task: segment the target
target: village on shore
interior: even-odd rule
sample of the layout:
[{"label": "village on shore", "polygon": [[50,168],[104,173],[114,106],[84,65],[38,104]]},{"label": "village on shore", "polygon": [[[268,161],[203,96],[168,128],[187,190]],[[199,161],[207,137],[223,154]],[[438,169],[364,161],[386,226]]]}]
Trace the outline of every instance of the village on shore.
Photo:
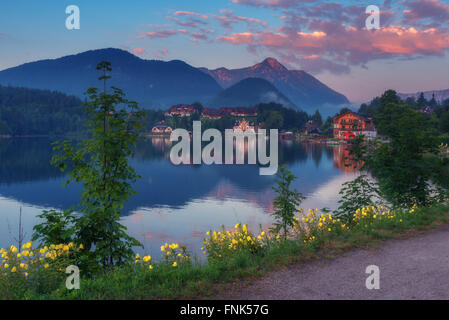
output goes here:
[{"label": "village on shore", "polygon": [[[332,117],[332,126],[323,132],[322,128],[322,124],[317,121],[309,120],[294,131],[280,130],[279,135],[281,139],[294,139],[309,140],[334,144],[344,143],[352,139],[357,136],[364,136],[365,139],[372,140],[378,135],[372,117],[367,116],[348,110]],[[166,118],[178,117],[182,118],[196,116],[197,120],[219,120],[226,116],[230,116],[235,120],[232,127],[228,128],[235,131],[248,132],[258,132],[259,129],[264,128],[264,123],[257,123],[258,110],[254,107],[229,107],[217,109],[199,108],[194,105],[189,105],[179,104],[171,107],[163,113]],[[151,130],[150,136],[157,135],[169,135],[175,128],[169,125],[164,119],[155,123]]]}]

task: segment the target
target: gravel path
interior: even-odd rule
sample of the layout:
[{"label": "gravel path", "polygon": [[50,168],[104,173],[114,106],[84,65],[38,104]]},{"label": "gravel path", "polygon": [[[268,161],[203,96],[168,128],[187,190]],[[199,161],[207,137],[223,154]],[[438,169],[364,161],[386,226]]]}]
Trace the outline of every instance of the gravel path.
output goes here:
[{"label": "gravel path", "polygon": [[[235,287],[218,299],[272,299],[277,300],[326,299],[449,299],[449,224],[437,229],[429,231],[413,238],[401,240],[387,240],[379,248],[371,250],[356,249],[334,259],[323,259],[292,265],[288,269],[273,272],[245,287]],[[377,265],[380,270],[380,289],[367,290],[365,282],[370,275],[365,273],[368,265]]]}]

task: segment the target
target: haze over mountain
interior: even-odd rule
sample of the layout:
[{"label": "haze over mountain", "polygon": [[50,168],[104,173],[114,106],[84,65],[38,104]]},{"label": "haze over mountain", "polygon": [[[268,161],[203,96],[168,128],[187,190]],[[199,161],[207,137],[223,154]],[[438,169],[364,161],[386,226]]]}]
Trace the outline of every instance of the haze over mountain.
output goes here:
[{"label": "haze over mountain", "polygon": [[143,108],[164,108],[170,105],[180,103],[188,103],[211,99],[222,89],[212,77],[189,65],[184,62],[177,60],[167,62],[154,60],[144,60],[123,50],[109,48],[89,51],[56,59],[36,61],[0,71],[0,84],[33,88],[56,90],[81,97],[88,87],[99,87],[103,85],[96,79],[100,76],[95,65],[104,60],[111,62],[112,66],[111,78],[108,84],[116,86],[124,91],[129,99],[138,101]]},{"label": "haze over mountain", "polygon": [[267,80],[259,78],[246,78],[219,93],[208,105],[216,108],[224,106],[228,107],[251,106],[261,103],[266,103],[275,102],[281,104],[285,107],[290,108],[297,109],[297,107],[275,87]]},{"label": "haze over mountain", "polygon": [[[423,93],[426,100],[431,100],[433,94],[435,95],[435,99],[439,102],[441,102],[447,99],[449,99],[449,88],[445,90],[424,91]],[[403,99],[405,99],[409,97],[413,97],[416,101],[418,99],[421,93],[422,92],[418,92],[414,93],[398,93],[398,97],[399,96]]]},{"label": "haze over mountain", "polygon": [[296,105],[305,110],[314,110],[326,105],[336,105],[349,104],[348,99],[343,95],[333,90],[305,71],[293,70],[289,70],[273,58],[267,58],[262,62],[251,67],[239,69],[231,69],[222,68],[211,70],[205,68],[201,68],[202,71],[212,76],[219,84],[225,88],[229,87],[246,78],[262,78],[269,81],[281,92]]}]

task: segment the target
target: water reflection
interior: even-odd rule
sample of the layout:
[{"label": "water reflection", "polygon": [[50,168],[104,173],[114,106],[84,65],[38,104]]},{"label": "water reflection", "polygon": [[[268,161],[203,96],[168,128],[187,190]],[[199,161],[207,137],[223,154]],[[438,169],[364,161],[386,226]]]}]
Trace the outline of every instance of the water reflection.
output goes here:
[{"label": "water reflection", "polygon": [[[273,209],[272,201],[274,196],[272,188],[274,176],[260,176],[258,165],[191,165],[173,166],[168,159],[171,143],[168,138],[159,137],[139,141],[131,164],[142,178],[133,186],[137,192],[125,206],[122,221],[128,228],[129,233],[146,245],[143,251],[158,256],[157,251],[162,241],[181,241],[197,252],[201,245],[201,240],[205,231],[223,226],[232,226],[237,222],[248,223],[250,227],[267,226],[272,222],[270,214]],[[50,165],[51,151],[51,139],[14,139],[0,140],[0,247],[11,243],[12,239],[9,229],[14,230],[20,206],[23,206],[24,222],[28,238],[32,233],[32,227],[37,221],[35,217],[44,208],[66,208],[78,202],[81,191],[79,186],[73,184],[66,188],[61,186],[65,178],[64,174]],[[286,165],[298,177],[293,186],[308,198],[304,203],[305,208],[336,207],[338,192],[342,183],[353,178],[354,170],[346,168],[341,159],[345,149],[341,146],[330,146],[287,140],[280,140],[279,151],[279,162]]]}]

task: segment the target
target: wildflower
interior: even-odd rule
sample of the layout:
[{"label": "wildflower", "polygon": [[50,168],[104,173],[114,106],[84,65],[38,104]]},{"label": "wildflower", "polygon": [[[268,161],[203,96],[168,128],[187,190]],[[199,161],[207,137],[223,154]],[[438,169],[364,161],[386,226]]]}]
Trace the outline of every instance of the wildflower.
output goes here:
[{"label": "wildflower", "polygon": [[11,270],[12,273],[15,273],[17,271],[16,267],[13,267]]},{"label": "wildflower", "polygon": [[79,247],[79,249],[84,249],[84,248],[83,244],[80,244]]},{"label": "wildflower", "polygon": [[63,248],[64,251],[69,251],[69,246],[68,245],[64,245]]},{"label": "wildflower", "polygon": [[150,264],[148,268],[150,269],[148,270],[150,270],[154,269],[153,268],[152,264],[151,266]]},{"label": "wildflower", "polygon": [[5,269],[9,268],[9,264],[5,263],[4,266]]},{"label": "wildflower", "polygon": [[46,269],[49,268],[49,264],[48,263],[44,265],[45,270]]},{"label": "wildflower", "polygon": [[175,262],[177,261],[173,262],[172,266],[175,267],[177,267],[177,262]]}]

